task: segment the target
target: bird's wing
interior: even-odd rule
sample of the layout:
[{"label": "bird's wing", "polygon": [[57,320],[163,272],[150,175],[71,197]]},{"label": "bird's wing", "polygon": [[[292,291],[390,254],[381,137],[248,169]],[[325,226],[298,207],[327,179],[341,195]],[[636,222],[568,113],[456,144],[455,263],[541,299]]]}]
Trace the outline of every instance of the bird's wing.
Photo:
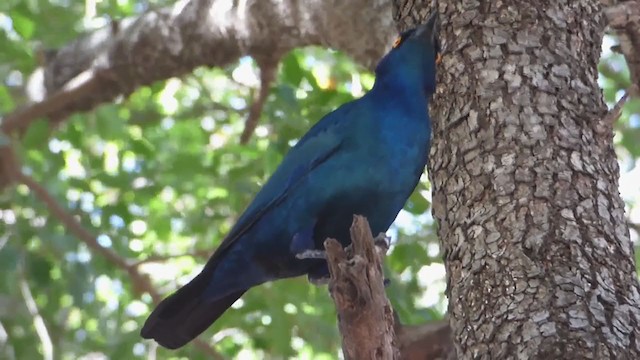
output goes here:
[{"label": "bird's wing", "polygon": [[357,102],[352,102],[343,105],[323,118],[305,134],[295,146],[291,149],[277,169],[258,193],[218,248],[210,260],[209,264],[215,263],[215,259],[223,253],[239,238],[251,228],[261,217],[285,198],[291,189],[318,166],[326,161],[339,151],[344,137],[341,130],[342,125],[349,120],[349,116]]}]

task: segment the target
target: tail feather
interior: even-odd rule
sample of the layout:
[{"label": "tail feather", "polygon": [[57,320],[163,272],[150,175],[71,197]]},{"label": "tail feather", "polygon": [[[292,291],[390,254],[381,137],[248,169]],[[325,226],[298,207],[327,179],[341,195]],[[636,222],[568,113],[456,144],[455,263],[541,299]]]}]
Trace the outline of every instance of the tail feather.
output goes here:
[{"label": "tail feather", "polygon": [[180,348],[195,338],[209,327],[214,322],[239,298],[245,293],[247,289],[243,289],[213,300],[204,298],[202,292],[207,286],[202,283],[205,279],[199,276],[161,302],[151,314],[145,323],[141,331],[141,337],[148,339],[153,339],[162,346],[171,349]]}]

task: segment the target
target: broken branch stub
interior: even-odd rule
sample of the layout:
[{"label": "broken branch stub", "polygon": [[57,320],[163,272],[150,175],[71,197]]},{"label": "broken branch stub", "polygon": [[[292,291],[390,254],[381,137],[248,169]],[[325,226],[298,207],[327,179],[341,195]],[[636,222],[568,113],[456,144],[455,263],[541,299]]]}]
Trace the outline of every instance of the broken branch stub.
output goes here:
[{"label": "broken branch stub", "polygon": [[385,292],[382,264],[386,249],[378,252],[366,218],[356,215],[351,228],[352,245],[344,249],[336,239],[327,239],[324,244],[327,255],[327,260],[331,277],[329,284],[329,290],[336,306],[340,331],[342,335],[342,347],[345,359],[399,359],[400,356],[395,337],[393,311]]}]

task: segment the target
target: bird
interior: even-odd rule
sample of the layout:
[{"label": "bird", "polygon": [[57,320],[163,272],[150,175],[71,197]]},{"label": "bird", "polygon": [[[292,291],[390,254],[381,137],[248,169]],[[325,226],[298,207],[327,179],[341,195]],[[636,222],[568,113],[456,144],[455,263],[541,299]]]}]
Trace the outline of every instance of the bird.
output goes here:
[{"label": "bird", "polygon": [[143,338],[152,339],[165,348],[176,349],[185,345],[211,326],[232,304],[251,288],[275,280],[306,275],[311,282],[320,282],[329,276],[326,260],[320,255],[326,238],[336,238],[344,247],[351,243],[349,230],[353,215],[366,216],[373,234],[386,232],[419,182],[427,162],[431,136],[431,121],[428,111],[428,102],[436,87],[436,66],[441,58],[437,36],[438,20],[435,12],[426,22],[401,33],[387,54],[382,57],[375,69],[374,87],[360,98],[342,105],[322,118],[292,147],[199,273],[192,280],[159,303],[146,320],[140,333]]}]

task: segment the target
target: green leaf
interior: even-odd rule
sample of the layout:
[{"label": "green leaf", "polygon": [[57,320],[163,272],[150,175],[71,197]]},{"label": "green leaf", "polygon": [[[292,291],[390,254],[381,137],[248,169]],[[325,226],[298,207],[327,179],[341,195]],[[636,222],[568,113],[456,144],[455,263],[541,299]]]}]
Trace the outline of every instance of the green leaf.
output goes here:
[{"label": "green leaf", "polygon": [[79,121],[73,121],[77,119],[73,118],[69,120],[71,121],[66,122],[66,132],[67,138],[74,147],[81,148],[82,144],[83,137],[82,128]]},{"label": "green leaf", "polygon": [[621,143],[631,154],[635,158],[640,157],[640,129],[630,128],[622,131],[622,138]]},{"label": "green leaf", "polygon": [[31,55],[31,48],[24,42],[19,42],[11,40],[4,31],[0,31],[0,64],[6,65],[10,65],[12,69],[24,72],[32,71],[34,60]]},{"label": "green leaf", "polygon": [[50,277],[49,273],[52,269],[52,265],[50,261],[44,257],[36,256],[32,256],[29,260],[28,266],[29,272],[29,279],[34,282],[39,286],[44,286],[49,283]]},{"label": "green leaf", "polygon": [[147,140],[143,138],[141,139],[137,139],[131,140],[130,145],[132,150],[137,153],[143,156],[150,157],[154,154],[154,147],[152,143]]},{"label": "green leaf", "polygon": [[28,148],[39,148],[46,144],[46,141],[49,135],[49,122],[43,119],[39,119],[32,122],[27,131],[23,139],[23,144]]},{"label": "green leaf", "polygon": [[7,89],[7,87],[3,85],[0,85],[0,113],[6,113],[10,111],[14,108],[15,108],[15,104],[11,95]]},{"label": "green leaf", "polygon": [[299,104],[297,99],[295,95],[295,89],[289,85],[283,84],[277,86],[275,91],[278,101],[281,105],[281,107],[286,107],[281,110],[287,110],[295,112],[299,110]]},{"label": "green leaf", "polygon": [[36,27],[35,22],[31,20],[28,16],[24,15],[21,11],[15,10],[10,12],[10,16],[13,23],[13,27],[18,34],[23,38],[27,40],[31,39],[35,31]]},{"label": "green leaf", "polygon": [[411,213],[416,215],[420,215],[425,213],[429,210],[430,206],[430,202],[422,195],[418,191],[414,191],[406,205],[405,209]]},{"label": "green leaf", "polygon": [[96,112],[96,126],[100,135],[104,138],[110,140],[119,139],[123,131],[124,123],[118,113],[116,108],[113,106],[101,106]]},{"label": "green leaf", "polygon": [[10,244],[6,244],[1,248],[0,255],[0,273],[2,274],[15,271],[17,267],[19,260],[21,256],[20,252],[14,247]]},{"label": "green leaf", "polygon": [[304,72],[300,65],[296,54],[293,52],[286,56],[282,62],[282,77],[284,81],[295,87],[299,86],[304,76]]}]

